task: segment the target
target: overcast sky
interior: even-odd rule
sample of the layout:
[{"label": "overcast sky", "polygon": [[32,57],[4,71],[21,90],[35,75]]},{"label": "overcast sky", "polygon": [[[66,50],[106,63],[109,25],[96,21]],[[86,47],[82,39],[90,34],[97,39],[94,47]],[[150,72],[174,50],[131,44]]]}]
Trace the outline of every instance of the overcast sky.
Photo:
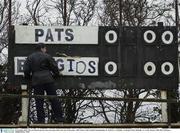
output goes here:
[{"label": "overcast sky", "polygon": [[[22,23],[23,20],[27,18],[27,14],[29,14],[26,8],[26,2],[27,0],[15,0],[21,4],[19,11],[20,9],[20,15],[19,20],[15,23],[17,24]],[[42,16],[44,17],[40,18],[45,20],[43,21],[47,21],[47,19],[49,19],[53,21],[53,20],[55,21],[57,20],[57,16],[58,16],[57,10],[52,8],[52,9],[49,10],[49,12]],[[54,4],[50,1],[52,0],[42,0],[41,5],[44,7],[48,5],[52,5]],[[92,21],[91,21],[90,25],[98,25],[98,23],[96,19],[96,17],[93,17]],[[98,2],[96,6],[96,8],[102,6],[102,0],[97,0]],[[95,15],[97,15],[97,8],[96,11]],[[33,0],[28,0],[30,1],[35,1]],[[57,0],[53,0],[55,1]],[[77,1],[79,0],[75,0]],[[85,1],[87,0],[83,0]]]}]

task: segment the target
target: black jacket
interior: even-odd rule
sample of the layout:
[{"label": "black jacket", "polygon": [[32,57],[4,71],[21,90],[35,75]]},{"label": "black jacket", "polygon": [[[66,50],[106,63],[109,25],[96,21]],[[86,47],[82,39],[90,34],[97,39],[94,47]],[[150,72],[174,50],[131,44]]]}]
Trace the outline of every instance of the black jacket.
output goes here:
[{"label": "black jacket", "polygon": [[32,79],[32,85],[38,85],[47,83],[51,83],[54,82],[54,78],[58,77],[59,76],[59,72],[58,69],[57,64],[53,58],[48,54],[44,53],[40,51],[38,51],[33,53],[29,56],[27,58],[24,65],[24,75],[26,79]]}]

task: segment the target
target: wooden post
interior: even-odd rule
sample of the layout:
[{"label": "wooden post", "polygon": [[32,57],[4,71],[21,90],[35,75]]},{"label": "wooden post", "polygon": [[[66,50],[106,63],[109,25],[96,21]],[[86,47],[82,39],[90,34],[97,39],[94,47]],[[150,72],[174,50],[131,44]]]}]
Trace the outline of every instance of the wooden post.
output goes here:
[{"label": "wooden post", "polygon": [[[19,119],[19,123],[22,124],[27,124],[28,114],[28,98],[22,98],[22,114],[20,118]],[[28,94],[27,91],[27,85],[21,85],[22,95],[27,95]]]},{"label": "wooden post", "polygon": [[[161,103],[162,113],[162,122],[168,122],[168,118],[167,107],[167,103],[163,103],[165,102]],[[161,99],[167,99],[167,91],[162,90],[160,91],[161,95]]]}]

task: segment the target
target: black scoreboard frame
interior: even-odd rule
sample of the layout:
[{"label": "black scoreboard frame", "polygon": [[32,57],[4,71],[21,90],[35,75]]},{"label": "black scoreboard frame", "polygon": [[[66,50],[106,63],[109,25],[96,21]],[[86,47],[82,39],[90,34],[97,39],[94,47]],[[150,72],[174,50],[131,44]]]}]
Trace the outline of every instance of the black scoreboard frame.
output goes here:
[{"label": "black scoreboard frame", "polygon": [[[178,89],[179,74],[178,69],[178,53],[177,32],[177,28],[174,26],[162,26],[140,27],[130,27],[126,26],[122,27],[100,27],[95,28],[98,29],[97,34],[98,43],[94,45],[88,43],[84,44],[73,43],[63,44],[63,42],[59,42],[59,44],[55,44],[54,45],[52,41],[51,44],[46,44],[49,54],[59,59],[64,58],[75,58],[81,60],[75,64],[88,59],[82,59],[87,57],[91,59],[92,58],[98,58],[98,62],[94,64],[92,63],[91,71],[93,71],[93,67],[97,73],[84,75],[63,75],[56,81],[58,84],[58,88],[63,89],[161,89]],[[12,26],[11,29],[10,45],[8,47],[9,59],[8,74],[8,80],[11,85],[18,87],[20,87],[20,85],[25,83],[24,79],[22,75],[15,75],[18,66],[17,61],[23,62],[23,58],[26,57],[34,51],[35,44],[25,43],[16,44],[16,36],[18,36],[14,26]],[[80,32],[82,27],[72,27],[67,28],[74,30],[78,28]],[[84,30],[83,32],[88,35],[88,30]],[[61,54],[65,54],[69,57],[62,57]],[[25,37],[21,36],[22,39],[29,35],[24,34]],[[44,26],[37,26],[38,29]],[[66,29],[67,27],[59,26]],[[106,37],[110,37],[108,41]],[[90,64],[90,60],[86,62]],[[23,27],[30,27],[28,26],[20,26]],[[76,36],[74,34],[73,40]],[[116,70],[114,73],[111,71]],[[111,73],[107,73],[108,70]]]}]

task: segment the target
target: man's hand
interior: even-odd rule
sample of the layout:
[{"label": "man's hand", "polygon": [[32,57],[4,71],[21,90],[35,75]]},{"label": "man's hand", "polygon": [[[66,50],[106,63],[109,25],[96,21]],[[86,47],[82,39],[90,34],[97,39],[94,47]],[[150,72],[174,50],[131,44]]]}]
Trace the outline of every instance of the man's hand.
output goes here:
[{"label": "man's hand", "polygon": [[68,57],[69,56],[64,53],[61,53],[57,52],[56,55],[64,57]]}]

